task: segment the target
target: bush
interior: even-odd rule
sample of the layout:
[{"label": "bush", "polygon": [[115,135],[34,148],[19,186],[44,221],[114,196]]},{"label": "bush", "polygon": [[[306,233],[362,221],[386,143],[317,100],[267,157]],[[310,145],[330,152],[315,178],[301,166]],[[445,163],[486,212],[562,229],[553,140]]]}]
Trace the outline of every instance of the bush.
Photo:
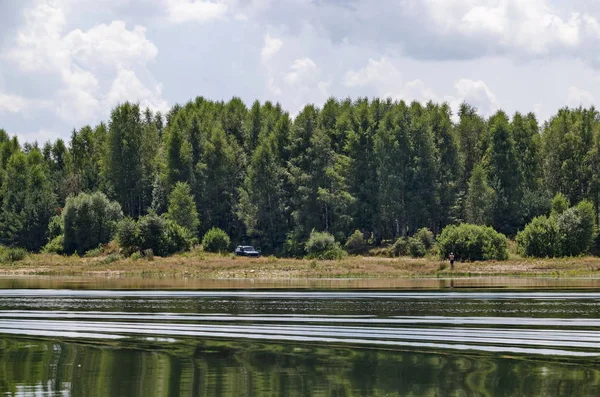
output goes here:
[{"label": "bush", "polygon": [[520,253],[527,256],[536,257],[546,257],[577,256],[588,252],[593,242],[595,233],[593,205],[589,201],[584,201],[574,207],[563,210],[564,200],[555,198],[554,202],[559,202],[559,205],[553,205],[553,211],[551,217],[540,217],[536,218],[526,226],[524,230],[517,235],[517,242]]},{"label": "bush", "polygon": [[410,237],[407,242],[408,242],[408,250],[410,254],[411,257],[416,258],[420,258],[424,257],[427,253],[428,249],[427,248],[421,239],[416,237]]},{"label": "bush", "polygon": [[390,253],[392,257],[397,257],[409,255],[409,248],[407,239],[404,237],[399,237],[390,248]]},{"label": "bush", "polygon": [[355,230],[353,234],[349,237],[344,246],[345,250],[349,253],[355,255],[359,255],[364,253],[366,248],[366,243],[363,234],[359,230]]},{"label": "bush", "polygon": [[101,247],[99,247],[94,249],[93,249],[86,252],[84,256],[84,257],[89,258],[98,257],[102,255],[103,253],[103,251]]},{"label": "bush", "polygon": [[100,261],[101,264],[106,265],[113,263],[121,259],[120,255],[116,254],[112,254],[110,255],[109,255]]},{"label": "bush", "polygon": [[165,233],[163,243],[163,248],[164,252],[168,255],[174,253],[182,252],[190,250],[191,246],[191,240],[189,237],[189,231],[185,228],[172,221],[168,220],[167,219]]},{"label": "bush", "polygon": [[5,263],[9,263],[21,261],[27,257],[28,253],[25,249],[21,248],[8,248],[3,250],[0,254],[0,262]]},{"label": "bush", "polygon": [[120,221],[117,227],[117,233],[116,237],[119,244],[125,255],[130,255],[134,252],[138,250],[140,245],[137,226],[136,222],[131,218],[127,217]]},{"label": "bush", "polygon": [[208,252],[219,253],[223,253],[229,250],[231,242],[229,237],[226,232],[220,229],[216,228],[212,228],[205,234],[202,240],[203,249]]},{"label": "bush", "polygon": [[569,201],[564,194],[560,193],[557,193],[553,199],[552,198],[551,209],[552,215],[558,216],[565,212],[569,207],[570,206]]},{"label": "bush", "polygon": [[438,245],[441,258],[446,259],[452,251],[456,258],[462,260],[474,261],[483,260],[504,260],[508,258],[507,239],[503,234],[497,232],[490,227],[481,226],[469,224],[462,224],[458,226],[452,225],[445,228],[438,238]]},{"label": "bush", "polygon": [[154,213],[151,213],[141,218],[136,222],[128,217],[119,223],[117,234],[117,238],[124,254],[130,255],[137,251],[145,252],[150,249],[154,254],[160,256],[168,256],[175,253],[189,250],[191,246],[191,240],[186,229],[178,225],[174,222],[163,218]]},{"label": "bush", "polygon": [[61,235],[63,235],[64,231],[63,218],[62,216],[57,215],[53,217],[50,220],[48,227],[47,235],[49,240],[52,240]]},{"label": "bush", "polygon": [[430,229],[426,228],[421,228],[413,236],[421,242],[427,251],[429,250],[434,246],[435,242],[435,238],[433,233]]},{"label": "bush", "polygon": [[339,244],[335,240],[334,236],[325,232],[316,232],[313,230],[310,235],[310,236],[305,245],[305,249],[309,259],[333,260],[342,258],[345,253]]},{"label": "bush", "polygon": [[561,248],[560,236],[557,223],[555,217],[540,216],[533,219],[522,231],[517,234],[516,241],[518,245],[518,250],[520,254],[532,257],[558,257],[562,255]]},{"label": "bush", "polygon": [[558,228],[560,235],[560,239],[562,247],[562,254],[565,256],[577,256],[588,252],[592,244],[594,237],[594,213],[593,206],[589,201],[584,201],[575,207],[570,208],[562,213],[557,219]]},{"label": "bush", "polygon": [[122,212],[118,202],[111,202],[102,192],[97,192],[92,194],[83,193],[75,197],[68,198],[63,213],[64,235],[64,248],[66,253],[70,254],[76,252],[81,255],[88,251],[108,242],[112,239],[117,227],[117,223],[122,217]]},{"label": "bush", "polygon": [[64,254],[64,237],[62,234],[54,238],[43,248],[43,252],[46,253],[50,253],[57,254],[61,255]]},{"label": "bush", "polygon": [[303,257],[305,253],[303,241],[298,232],[293,231],[288,233],[283,247],[283,255],[287,257],[298,258]]}]

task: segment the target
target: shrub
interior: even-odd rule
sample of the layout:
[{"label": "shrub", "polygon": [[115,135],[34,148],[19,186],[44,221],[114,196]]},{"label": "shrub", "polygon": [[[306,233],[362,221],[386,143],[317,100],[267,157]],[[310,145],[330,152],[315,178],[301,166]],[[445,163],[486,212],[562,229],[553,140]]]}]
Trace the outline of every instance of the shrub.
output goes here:
[{"label": "shrub", "polygon": [[191,240],[188,233],[185,229],[174,222],[163,218],[154,213],[142,217],[136,222],[129,218],[122,220],[119,224],[117,234],[117,238],[121,247],[125,255],[130,255],[137,251],[145,252],[148,250],[159,256],[168,256],[175,253],[189,250],[191,245]]},{"label": "shrub", "polygon": [[85,257],[89,258],[98,257],[102,255],[103,253],[103,251],[101,247],[99,247],[94,249],[93,249],[86,252],[84,256]]},{"label": "shrub", "polygon": [[183,227],[172,221],[168,220],[167,219],[165,232],[163,242],[163,252],[167,255],[180,252],[188,251],[191,247],[191,240],[189,237],[189,231]]},{"label": "shrub", "polygon": [[445,260],[452,251],[457,259],[473,261],[482,260],[504,260],[508,258],[507,239],[503,234],[497,232],[490,227],[481,226],[469,224],[462,224],[458,226],[452,225],[445,228],[438,238],[438,245],[440,253],[440,257]]},{"label": "shrub", "polygon": [[62,234],[54,238],[43,248],[43,252],[46,253],[52,253],[61,255],[64,254],[64,237]]},{"label": "shrub", "polygon": [[564,194],[558,192],[552,200],[551,206],[551,210],[552,214],[557,216],[560,215],[566,211],[569,207],[570,206],[569,201]]},{"label": "shrub", "polygon": [[565,256],[577,256],[588,252],[592,244],[594,237],[594,214],[593,205],[587,201],[583,201],[575,207],[570,208],[562,213],[557,219],[558,228],[560,235],[560,239],[562,247],[562,254]]},{"label": "shrub", "polygon": [[108,242],[112,239],[116,229],[117,223],[122,217],[122,212],[118,202],[111,202],[102,192],[97,192],[92,194],[83,193],[75,197],[68,198],[63,213],[64,235],[64,248],[66,253],[70,254],[76,252],[81,255],[90,250]]},{"label": "shrub", "polygon": [[212,228],[205,234],[202,240],[202,244],[205,251],[210,252],[219,253],[223,253],[227,251],[230,247],[231,242],[229,237],[226,232],[220,229],[216,228]]},{"label": "shrub", "polygon": [[428,250],[429,250],[434,246],[435,242],[435,238],[433,233],[430,229],[426,228],[421,228],[415,233],[413,237],[417,238],[423,245],[427,251]]},{"label": "shrub", "polygon": [[141,250],[151,248],[157,256],[166,256],[168,255],[163,248],[163,242],[166,229],[166,220],[155,213],[151,213],[140,218],[137,223],[137,230],[139,249]]},{"label": "shrub", "polygon": [[557,223],[555,217],[540,216],[533,219],[522,231],[517,234],[516,240],[519,252],[523,255],[533,257],[556,257],[561,256],[561,247],[560,236]]},{"label": "shrub", "polygon": [[142,251],[141,252],[142,256],[148,260],[151,261],[155,260],[154,259],[154,253],[152,249],[147,249]]},{"label": "shrub", "polygon": [[366,247],[366,243],[363,234],[359,230],[355,230],[353,234],[349,237],[344,246],[345,250],[349,253],[355,255],[364,254]]},{"label": "shrub", "polygon": [[415,258],[420,258],[425,257],[426,253],[427,253],[427,249],[425,245],[421,239],[416,237],[410,237],[407,242],[408,242],[408,250],[411,256]]},{"label": "shrub", "polygon": [[593,242],[595,233],[593,205],[586,200],[574,207],[562,211],[563,200],[554,199],[561,204],[554,207],[551,217],[540,217],[533,219],[517,237],[518,249],[523,255],[535,257],[577,256],[588,252]]},{"label": "shrub", "polygon": [[110,264],[119,260],[120,259],[120,255],[116,254],[113,254],[109,255],[100,261],[101,264],[105,265]]},{"label": "shrub", "polygon": [[61,235],[63,235],[64,231],[63,217],[58,215],[54,216],[50,220],[48,227],[47,235],[49,240],[52,240]]},{"label": "shrub", "polygon": [[390,248],[390,253],[392,257],[397,257],[409,255],[409,248],[407,239],[404,237],[399,237]]},{"label": "shrub", "polygon": [[300,258],[305,255],[304,245],[303,241],[298,232],[293,231],[288,233],[283,247],[283,254],[287,257]]},{"label": "shrub", "polygon": [[117,228],[117,233],[116,237],[119,244],[125,255],[130,255],[134,252],[138,250],[140,245],[139,240],[138,231],[136,222],[131,218],[127,217],[120,221]]},{"label": "shrub", "polygon": [[25,249],[21,248],[7,248],[1,252],[0,257],[0,262],[5,263],[9,263],[21,261],[27,257],[28,253]]},{"label": "shrub", "polygon": [[595,213],[593,204],[589,201],[585,200],[576,205],[577,214],[581,217],[581,227],[578,233],[579,234],[579,238],[581,253],[587,253],[591,248],[596,237],[597,231],[595,225]]},{"label": "shrub", "polygon": [[136,261],[142,258],[143,256],[140,251],[136,251],[129,257],[134,261]]},{"label": "shrub", "polygon": [[325,232],[315,232],[313,229],[305,245],[305,249],[309,259],[315,259],[330,260],[339,259],[343,257],[345,253],[339,244],[335,240],[334,236]]}]

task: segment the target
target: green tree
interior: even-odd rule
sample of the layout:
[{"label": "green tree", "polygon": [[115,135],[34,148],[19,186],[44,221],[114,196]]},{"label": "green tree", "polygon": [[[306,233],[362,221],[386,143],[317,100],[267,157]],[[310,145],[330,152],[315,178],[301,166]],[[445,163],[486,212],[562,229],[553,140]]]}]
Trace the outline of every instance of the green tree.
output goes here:
[{"label": "green tree", "polygon": [[489,186],[488,179],[485,169],[480,165],[476,165],[469,180],[465,206],[466,210],[466,222],[479,225],[490,225],[492,221],[493,209],[495,198],[495,194],[494,189]]},{"label": "green tree", "polygon": [[378,188],[378,213],[381,237],[385,239],[393,239],[406,233],[408,221],[407,206],[407,197],[411,175],[411,164],[410,139],[408,131],[410,119],[407,108],[404,102],[400,102],[394,109],[386,114],[380,124],[374,140],[374,147],[375,157],[377,161],[375,165],[377,174]]},{"label": "green tree", "polygon": [[193,235],[197,234],[199,223],[198,214],[191,190],[188,183],[178,182],[173,189],[169,197],[169,205],[167,215],[167,217],[179,225],[185,228]]},{"label": "green tree", "polygon": [[458,112],[459,122],[456,128],[456,134],[460,154],[463,165],[463,170],[461,185],[461,190],[466,191],[468,182],[471,177],[471,174],[475,166],[480,163],[487,148],[487,141],[486,124],[483,118],[477,113],[477,109],[463,102],[460,107]]},{"label": "green tree", "polygon": [[409,230],[411,234],[421,227],[433,227],[439,209],[438,184],[437,178],[438,170],[436,164],[434,140],[425,110],[419,103],[413,102],[410,107],[411,121],[410,127],[411,141],[413,152],[411,165],[412,171],[408,194],[408,210],[411,215]]},{"label": "green tree", "polygon": [[139,105],[127,102],[114,108],[111,114],[108,133],[106,157],[104,163],[104,173],[112,196],[114,196],[120,204],[125,214],[135,217],[140,216],[151,203],[151,197],[144,196],[144,175],[141,146],[143,146],[144,130],[140,112]]},{"label": "green tree", "polygon": [[496,230],[506,234],[514,234],[521,225],[519,205],[523,196],[522,187],[522,180],[509,122],[508,118],[504,112],[500,111],[490,119],[490,146],[488,151],[489,177],[496,194],[493,212],[493,225]]},{"label": "green tree", "polygon": [[38,149],[34,149],[26,155],[17,151],[8,161],[5,175],[0,192],[2,199],[0,218],[0,242],[5,245],[22,247],[32,251],[37,251],[47,242],[46,233],[50,219],[56,212],[56,202],[46,164],[41,153]]},{"label": "green tree", "polygon": [[460,161],[460,154],[457,140],[453,130],[451,118],[451,110],[447,104],[439,106],[432,103],[428,103],[427,108],[428,122],[431,126],[435,145],[435,154],[436,168],[438,173],[437,178],[438,202],[435,220],[435,231],[439,232],[447,225],[461,218],[459,196],[462,173],[462,165]]},{"label": "green tree", "polygon": [[348,187],[348,192],[355,200],[352,210],[353,229],[373,231],[379,238],[380,233],[377,229],[379,207],[378,200],[378,177],[375,165],[377,161],[374,149],[374,138],[380,122],[385,115],[382,104],[377,100],[370,105],[368,99],[359,99],[352,108],[350,129],[346,134],[345,152],[348,157],[347,175]]},{"label": "green tree", "polygon": [[76,252],[81,255],[90,250],[98,247],[111,241],[117,229],[117,224],[123,216],[120,206],[116,201],[110,201],[102,192],[95,192],[90,194],[86,193],[82,193],[77,196],[68,198],[67,202],[62,214],[64,227],[64,248],[65,252],[70,254]]},{"label": "green tree", "polygon": [[289,211],[286,205],[286,196],[285,188],[286,172],[278,153],[276,139],[273,135],[270,139],[263,139],[255,151],[250,161],[244,182],[239,190],[239,199],[236,210],[237,216],[244,224],[249,236],[257,240],[265,252],[275,252],[281,248],[285,240],[289,224]]},{"label": "green tree", "polygon": [[235,205],[237,198],[239,183],[236,153],[220,126],[216,126],[209,134],[201,155],[202,160],[195,165],[195,175],[196,184],[194,189],[199,212],[202,216],[200,230],[201,234],[205,232],[211,227],[218,227],[232,234],[238,227],[238,219],[235,214]]}]

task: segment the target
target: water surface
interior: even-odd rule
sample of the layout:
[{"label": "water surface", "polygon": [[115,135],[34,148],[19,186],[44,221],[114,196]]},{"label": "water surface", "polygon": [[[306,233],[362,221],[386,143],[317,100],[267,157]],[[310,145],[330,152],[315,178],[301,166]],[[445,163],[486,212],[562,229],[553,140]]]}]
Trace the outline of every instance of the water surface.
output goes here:
[{"label": "water surface", "polygon": [[0,290],[0,394],[12,396],[402,396],[482,395],[497,396],[600,396],[600,291],[593,285],[558,286],[545,284],[528,291],[521,286],[506,289],[487,281],[481,286],[457,285],[457,279],[437,290],[430,285],[389,289],[296,290],[239,288],[194,290],[174,289],[91,289],[87,282],[80,288],[67,288],[75,283],[53,281],[52,289],[27,285],[22,280]]}]

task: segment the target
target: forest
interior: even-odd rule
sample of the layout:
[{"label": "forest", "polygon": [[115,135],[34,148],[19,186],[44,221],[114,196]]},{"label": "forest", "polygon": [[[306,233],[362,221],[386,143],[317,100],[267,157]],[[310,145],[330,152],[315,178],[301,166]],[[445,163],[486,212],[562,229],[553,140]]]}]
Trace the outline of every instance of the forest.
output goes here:
[{"label": "forest", "polygon": [[[308,104],[294,118],[278,104],[254,102],[249,108],[239,97],[226,102],[198,98],[183,105],[176,105],[166,114],[155,113],[130,102],[115,107],[106,122],[73,130],[69,141],[21,143],[7,131],[0,130],[0,244],[36,252],[60,236],[65,252],[92,249],[94,242],[113,238],[117,223],[123,217],[127,223],[119,228],[120,242],[134,237],[143,223],[148,231],[163,227],[176,241],[183,228],[194,244],[209,232],[224,231],[230,245],[252,244],[275,256],[301,256],[311,232],[327,232],[343,245],[357,229],[371,245],[378,246],[427,228],[437,235],[447,226],[464,224],[484,225],[512,238],[536,217],[551,215],[553,198],[558,192],[570,206],[589,201],[596,226],[600,203],[600,114],[595,108],[564,108],[542,124],[533,113],[508,115],[501,110],[487,119],[465,102],[454,116],[449,105],[374,99],[330,99],[320,108]],[[100,237],[67,248],[68,222],[97,226]],[[175,241],[170,252],[186,248],[185,243]],[[174,221],[179,230],[162,223],[164,219]],[[112,201],[107,210],[99,207],[104,199]],[[82,206],[96,211],[82,212]],[[115,222],[106,226],[104,218]]]}]

